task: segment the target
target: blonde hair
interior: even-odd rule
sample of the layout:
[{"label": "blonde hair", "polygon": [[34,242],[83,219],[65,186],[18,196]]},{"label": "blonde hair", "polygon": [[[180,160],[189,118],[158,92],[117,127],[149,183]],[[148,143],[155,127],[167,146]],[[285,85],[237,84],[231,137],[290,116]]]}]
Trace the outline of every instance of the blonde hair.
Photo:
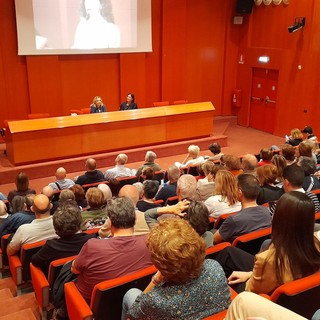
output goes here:
[{"label": "blonde hair", "polygon": [[216,173],[215,180],[216,187],[215,189],[216,195],[221,195],[223,202],[226,198],[229,204],[229,205],[233,205],[239,201],[239,193],[237,185],[237,180],[233,174],[230,171],[226,170],[220,170]]},{"label": "blonde hair", "polygon": [[171,283],[177,284],[181,284],[193,279],[197,279],[201,273],[205,256],[205,252],[206,246],[204,241],[194,229],[188,221],[178,218],[172,218],[160,220],[159,225],[152,229],[147,240],[147,246],[151,253],[151,259],[154,264],[162,274],[165,280]]},{"label": "blonde hair", "polygon": [[291,138],[294,139],[301,139],[303,138],[303,134],[301,132],[298,128],[295,128],[291,130]]},{"label": "blonde hair", "polygon": [[188,148],[188,153],[192,153],[194,155],[198,156],[199,152],[200,152],[200,148],[196,145],[190,145]]}]

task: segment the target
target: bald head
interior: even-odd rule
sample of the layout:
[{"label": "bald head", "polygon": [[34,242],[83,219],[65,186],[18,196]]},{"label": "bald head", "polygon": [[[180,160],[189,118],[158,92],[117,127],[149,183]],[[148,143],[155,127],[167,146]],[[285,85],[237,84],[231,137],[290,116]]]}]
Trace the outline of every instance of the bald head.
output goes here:
[{"label": "bald head", "polygon": [[131,185],[126,185],[121,188],[119,193],[119,197],[125,197],[131,199],[133,202],[135,206],[139,199],[139,194],[138,190],[135,186]]},{"label": "bald head", "polygon": [[53,198],[54,192],[53,188],[50,186],[45,186],[42,190],[41,194],[42,192],[42,194],[47,196],[50,200]]},{"label": "bald head", "polygon": [[86,161],[86,165],[85,163],[86,168],[88,171],[92,171],[96,169],[96,160],[92,158],[88,158]]},{"label": "bald head", "polygon": [[35,215],[50,215],[50,201],[48,197],[46,195],[42,194],[39,194],[35,196],[33,204],[31,208]]},{"label": "bald head", "polygon": [[245,173],[247,171],[252,171],[256,169],[257,163],[257,159],[255,155],[251,154],[245,154],[242,158],[242,167]]},{"label": "bald head", "polygon": [[57,180],[61,180],[65,179],[66,175],[66,171],[63,167],[59,167],[61,168],[58,168],[55,175]]}]

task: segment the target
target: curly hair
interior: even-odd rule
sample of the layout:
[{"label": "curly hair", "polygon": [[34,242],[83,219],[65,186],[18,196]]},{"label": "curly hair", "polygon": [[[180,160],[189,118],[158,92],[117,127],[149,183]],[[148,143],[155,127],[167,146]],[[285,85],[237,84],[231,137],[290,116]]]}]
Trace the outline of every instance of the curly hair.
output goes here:
[{"label": "curly hair", "polygon": [[135,215],[135,208],[132,200],[128,198],[124,197],[120,197],[114,199],[108,200],[107,210],[107,214],[110,219],[111,222],[113,227],[120,229],[126,229],[133,228],[135,223],[136,216]]},{"label": "curly hair", "polygon": [[80,209],[75,203],[66,203],[56,209],[55,213],[53,216],[53,225],[57,235],[61,237],[72,235],[79,231],[81,226],[82,220]]},{"label": "curly hair", "polygon": [[151,258],[154,264],[162,274],[165,280],[170,283],[179,284],[185,283],[192,279],[197,279],[201,273],[205,257],[205,252],[206,246],[204,241],[186,220],[175,218],[161,220],[157,226],[153,228],[148,237],[147,246],[151,253]]}]

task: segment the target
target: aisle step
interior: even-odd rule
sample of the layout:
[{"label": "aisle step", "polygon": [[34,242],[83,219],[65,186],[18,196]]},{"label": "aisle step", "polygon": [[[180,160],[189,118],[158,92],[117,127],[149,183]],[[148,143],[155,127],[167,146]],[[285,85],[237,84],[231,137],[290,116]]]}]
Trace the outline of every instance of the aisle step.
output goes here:
[{"label": "aisle step", "polygon": [[[40,315],[37,302],[34,293],[29,293],[27,294],[23,294],[23,295],[5,299],[4,300],[0,300],[0,319],[7,316],[9,320],[9,316],[10,314],[10,320],[14,319],[11,316],[13,314],[23,310],[30,309],[33,314],[36,318],[36,319],[40,319]],[[30,318],[25,318],[25,320],[26,320]]]}]

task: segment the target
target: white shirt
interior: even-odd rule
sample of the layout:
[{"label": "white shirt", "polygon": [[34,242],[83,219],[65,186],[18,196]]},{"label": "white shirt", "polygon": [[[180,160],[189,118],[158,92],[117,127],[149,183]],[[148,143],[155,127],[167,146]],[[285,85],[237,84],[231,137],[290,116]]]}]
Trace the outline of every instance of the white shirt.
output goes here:
[{"label": "white shirt", "polygon": [[135,175],[136,171],[135,169],[130,169],[126,167],[123,165],[116,165],[115,167],[107,170],[106,171],[104,175],[105,179],[108,180],[115,178],[126,177]]},{"label": "white shirt", "polygon": [[240,211],[242,207],[240,202],[236,202],[234,205],[230,206],[227,200],[222,201],[222,196],[220,195],[216,195],[209,197],[204,203],[209,211],[209,215],[212,217],[217,218],[223,214],[236,212]]},{"label": "white shirt", "polygon": [[13,237],[9,245],[16,251],[20,250],[20,249],[23,244],[32,243],[43,240],[47,240],[55,238],[59,238],[55,231],[53,224],[53,217],[49,216],[48,218],[39,219],[35,219],[29,224],[24,224],[19,227]]}]

